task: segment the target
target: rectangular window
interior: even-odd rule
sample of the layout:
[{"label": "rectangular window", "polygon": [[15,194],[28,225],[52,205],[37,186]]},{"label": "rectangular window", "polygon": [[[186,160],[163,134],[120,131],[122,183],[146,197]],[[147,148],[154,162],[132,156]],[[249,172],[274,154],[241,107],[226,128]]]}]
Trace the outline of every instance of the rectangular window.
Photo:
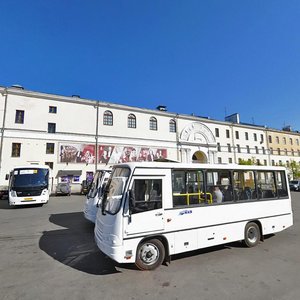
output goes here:
[{"label": "rectangular window", "polygon": [[290,144],[293,145],[293,140],[294,139],[290,138]]},{"label": "rectangular window", "polygon": [[257,154],[259,154],[259,151],[257,146],[255,146],[256,155]]},{"label": "rectangular window", "polygon": [[132,213],[138,213],[146,211],[149,211],[157,209],[162,208],[162,179],[135,179],[133,184],[132,193],[132,203],[133,201]]},{"label": "rectangular window", "polygon": [[241,149],[239,144],[237,144],[237,152],[240,153],[241,153]]},{"label": "rectangular window", "polygon": [[277,154],[280,155],[281,155],[281,152],[280,148],[277,148]]},{"label": "rectangular window", "polygon": [[272,143],[272,136],[269,135],[268,137],[269,139],[269,143]]},{"label": "rectangular window", "polygon": [[258,198],[261,199],[265,199],[272,198],[276,197],[276,191],[275,182],[274,173],[270,171],[257,171],[257,180],[258,194]]},{"label": "rectangular window", "polygon": [[57,107],[55,106],[49,106],[49,113],[51,113],[56,114],[57,112]]},{"label": "rectangular window", "polygon": [[222,158],[220,157],[218,157],[218,163],[221,164],[222,164]]},{"label": "rectangular window", "polygon": [[206,182],[207,184],[206,189],[206,193],[205,193],[207,201],[208,204],[213,203],[220,203],[229,201],[233,201],[233,192],[231,181],[231,176],[230,171],[226,170],[217,170],[213,171],[209,170],[206,174]]},{"label": "rectangular window", "polygon": [[14,157],[20,157],[21,151],[21,143],[12,143],[12,151],[11,156]]},{"label": "rectangular window", "polygon": [[287,183],[286,184],[285,173],[282,171],[275,171],[275,175],[277,188],[277,193],[279,198],[286,197],[288,196]]},{"label": "rectangular window", "polygon": [[233,161],[232,158],[228,158],[228,163],[231,164],[232,164]]},{"label": "rectangular window", "polygon": [[56,123],[48,123],[48,133],[56,133]]},{"label": "rectangular window", "polygon": [[260,136],[260,143],[263,143],[264,142],[264,138],[262,133]]},{"label": "rectangular window", "polygon": [[253,135],[254,137],[254,141],[257,141],[257,134],[255,132]]},{"label": "rectangular window", "polygon": [[264,164],[266,167],[267,163],[267,160],[264,160]]},{"label": "rectangular window", "polygon": [[240,132],[236,131],[235,132],[236,139],[239,139],[239,133]]},{"label": "rectangular window", "polygon": [[196,170],[174,170],[172,173],[172,179],[173,201],[173,207],[180,206],[185,206],[201,204],[205,204],[206,198],[204,192],[204,185],[203,172]]},{"label": "rectangular window", "polygon": [[54,154],[54,150],[55,144],[53,143],[46,143],[46,154]]},{"label": "rectangular window", "polygon": [[266,148],[262,147],[262,153],[265,154],[265,149]]},{"label": "rectangular window", "polygon": [[279,144],[279,138],[280,137],[276,136],[276,143]]},{"label": "rectangular window", "polygon": [[287,138],[283,137],[283,144],[286,144],[286,139]]},{"label": "rectangular window", "polygon": [[245,139],[248,140],[249,139],[248,132],[245,132]]},{"label": "rectangular window", "polygon": [[234,171],[233,174],[233,184],[234,196],[236,201],[243,201],[247,200],[256,199],[256,189],[254,172],[252,171],[242,171],[238,170],[240,171]]},{"label": "rectangular window", "polygon": [[221,152],[221,148],[220,143],[217,143],[217,151],[220,152]]},{"label": "rectangular window", "polygon": [[296,143],[298,147],[299,145],[299,139],[296,139]]},{"label": "rectangular window", "polygon": [[227,128],[226,133],[226,138],[230,138],[230,132]]},{"label": "rectangular window", "polygon": [[24,110],[16,110],[15,121],[15,123],[20,124],[24,124]]},{"label": "rectangular window", "polygon": [[231,145],[229,143],[227,144],[228,152],[231,152]]},{"label": "rectangular window", "polygon": [[275,166],[275,161],[273,159],[271,162],[272,167],[273,166]]},{"label": "rectangular window", "polygon": [[219,128],[215,128],[215,136],[218,137],[219,137]]},{"label": "rectangular window", "polygon": [[270,148],[270,154],[273,154],[274,150],[273,152],[273,148]]}]

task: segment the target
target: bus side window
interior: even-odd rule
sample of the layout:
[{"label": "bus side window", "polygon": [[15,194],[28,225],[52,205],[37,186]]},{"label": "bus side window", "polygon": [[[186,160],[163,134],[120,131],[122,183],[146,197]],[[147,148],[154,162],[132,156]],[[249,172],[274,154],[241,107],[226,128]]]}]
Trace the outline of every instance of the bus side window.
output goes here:
[{"label": "bus side window", "polygon": [[138,213],[152,210],[162,208],[162,179],[135,179],[133,185],[131,193],[133,196],[134,201],[132,201],[132,213]]},{"label": "bus side window", "polygon": [[255,179],[254,172],[252,171],[234,171],[233,175],[234,181],[234,192],[235,200],[238,201],[243,201],[247,200],[256,199],[257,197],[256,192]]},{"label": "bus side window", "polygon": [[275,182],[274,173],[269,171],[257,171],[257,179],[259,194],[259,198],[265,199],[277,197],[277,191],[275,186]]},{"label": "bus side window", "polygon": [[276,179],[276,183],[278,192],[278,196],[279,198],[283,197],[287,197],[288,195],[287,186],[286,182],[285,173],[282,171],[275,171]]}]

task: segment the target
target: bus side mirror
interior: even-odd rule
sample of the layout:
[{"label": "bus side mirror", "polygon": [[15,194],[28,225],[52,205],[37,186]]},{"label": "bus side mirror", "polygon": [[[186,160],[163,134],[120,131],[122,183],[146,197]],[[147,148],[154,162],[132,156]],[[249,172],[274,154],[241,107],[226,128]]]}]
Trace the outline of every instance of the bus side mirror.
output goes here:
[{"label": "bus side mirror", "polygon": [[9,174],[6,174],[5,176],[5,180],[8,180],[9,178]]},{"label": "bus side mirror", "polygon": [[132,213],[135,206],[135,197],[134,192],[133,190],[129,190],[129,210],[130,214]]}]

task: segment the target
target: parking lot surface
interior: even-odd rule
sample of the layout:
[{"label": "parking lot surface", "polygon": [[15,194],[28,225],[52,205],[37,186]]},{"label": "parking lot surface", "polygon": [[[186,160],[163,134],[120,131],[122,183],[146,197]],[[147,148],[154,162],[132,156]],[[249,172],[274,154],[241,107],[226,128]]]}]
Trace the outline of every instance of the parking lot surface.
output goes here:
[{"label": "parking lot surface", "polygon": [[173,257],[170,265],[163,265],[154,271],[144,272],[137,270],[134,265],[120,265],[108,258],[97,249],[94,240],[93,225],[84,219],[82,211],[85,198],[77,195],[56,197],[51,197],[49,203],[41,207],[10,208],[5,200],[0,200],[0,299],[131,299],[235,299],[288,299],[292,300],[300,299],[300,219],[300,192],[293,192],[294,226],[273,236],[269,236],[255,248],[246,248],[238,242],[187,253]]}]

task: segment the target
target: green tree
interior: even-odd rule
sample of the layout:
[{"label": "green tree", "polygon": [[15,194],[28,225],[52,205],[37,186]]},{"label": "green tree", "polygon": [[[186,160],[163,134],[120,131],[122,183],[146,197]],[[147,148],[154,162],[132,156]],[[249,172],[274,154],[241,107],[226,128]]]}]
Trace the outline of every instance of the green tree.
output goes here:
[{"label": "green tree", "polygon": [[300,163],[295,162],[297,161],[292,160],[287,168],[290,172],[291,175],[292,173],[292,177],[293,179],[297,178],[300,178]]}]

